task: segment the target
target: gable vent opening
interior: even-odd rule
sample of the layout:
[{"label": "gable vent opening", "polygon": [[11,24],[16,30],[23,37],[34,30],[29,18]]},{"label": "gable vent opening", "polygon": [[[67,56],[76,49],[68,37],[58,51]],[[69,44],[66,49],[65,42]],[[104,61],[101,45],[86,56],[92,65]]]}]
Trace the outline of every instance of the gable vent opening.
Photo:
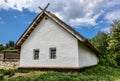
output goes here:
[{"label": "gable vent opening", "polygon": [[45,21],[46,20],[49,18],[45,17]]}]

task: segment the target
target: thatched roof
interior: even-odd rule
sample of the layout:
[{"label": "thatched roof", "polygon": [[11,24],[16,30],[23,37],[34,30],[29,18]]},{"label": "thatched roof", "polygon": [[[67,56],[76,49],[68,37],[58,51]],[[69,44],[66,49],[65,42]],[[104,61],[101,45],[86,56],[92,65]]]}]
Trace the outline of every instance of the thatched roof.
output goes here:
[{"label": "thatched roof", "polygon": [[94,52],[99,56],[98,54],[100,53],[96,50],[97,49],[93,47],[95,46],[91,46],[93,45],[84,37],[79,33],[76,31],[71,27],[65,23],[53,14],[47,11],[44,11],[39,14],[38,15],[33,21],[22,35],[18,40],[16,43],[16,47],[18,48],[22,47],[21,46],[24,42],[29,36],[32,32],[37,26],[45,16],[49,17],[51,19],[61,27],[64,29],[76,38],[83,44]]}]

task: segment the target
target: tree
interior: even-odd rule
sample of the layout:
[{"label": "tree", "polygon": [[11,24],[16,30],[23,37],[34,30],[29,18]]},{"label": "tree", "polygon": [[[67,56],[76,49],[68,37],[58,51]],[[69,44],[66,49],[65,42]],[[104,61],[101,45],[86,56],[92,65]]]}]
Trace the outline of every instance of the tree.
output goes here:
[{"label": "tree", "polygon": [[110,41],[109,39],[108,43],[109,47],[108,45],[108,51],[109,49],[111,53],[116,53],[120,54],[120,20],[115,20],[115,22],[114,20],[111,28],[110,31]]},{"label": "tree", "polygon": [[15,45],[14,41],[9,41],[9,43],[4,44],[6,45],[0,44],[0,53],[3,53],[3,50],[14,50],[15,48],[14,47]]},{"label": "tree", "polygon": [[101,54],[104,54],[101,59],[102,59],[100,62],[101,64],[111,66],[117,67],[120,66],[120,20],[115,20],[111,26],[110,33],[106,34],[108,33],[103,32],[99,32],[95,37],[90,40],[93,45],[98,49]]},{"label": "tree", "polygon": [[5,48],[1,43],[0,46],[0,51],[4,50]]},{"label": "tree", "polygon": [[9,41],[9,43],[6,43],[6,48],[10,48],[15,46],[15,45],[14,41]]},{"label": "tree", "polygon": [[9,41],[9,45],[10,47],[14,47],[15,45],[14,41]]},{"label": "tree", "polygon": [[96,47],[98,51],[103,54],[108,52],[107,48],[108,46],[108,42],[107,44],[108,38],[109,37],[107,33],[103,32],[98,32],[98,33],[95,37],[90,40],[91,42],[95,47],[95,49]]}]

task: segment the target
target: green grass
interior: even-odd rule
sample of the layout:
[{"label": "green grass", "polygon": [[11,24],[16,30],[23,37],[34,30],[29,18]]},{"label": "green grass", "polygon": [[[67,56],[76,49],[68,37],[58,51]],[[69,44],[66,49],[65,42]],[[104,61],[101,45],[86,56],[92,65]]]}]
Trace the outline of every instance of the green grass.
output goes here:
[{"label": "green grass", "polygon": [[18,76],[16,77],[12,77],[8,79],[4,79],[2,78],[4,80],[0,80],[1,81],[120,81],[120,69],[118,68],[109,67],[105,66],[99,66],[101,65],[97,66],[96,66],[88,69],[81,73],[79,72],[62,72],[46,71],[31,71],[25,75]]}]

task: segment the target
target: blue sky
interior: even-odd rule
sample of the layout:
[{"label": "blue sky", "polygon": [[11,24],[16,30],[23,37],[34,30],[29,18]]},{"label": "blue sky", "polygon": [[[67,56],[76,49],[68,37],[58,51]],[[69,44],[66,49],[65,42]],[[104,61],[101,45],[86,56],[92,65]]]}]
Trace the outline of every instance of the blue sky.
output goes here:
[{"label": "blue sky", "polygon": [[87,38],[91,38],[95,36],[99,31],[109,32],[110,26],[113,20],[116,19],[120,19],[120,4],[119,0],[64,0],[66,1],[58,0],[57,1],[51,0],[0,0],[0,43],[3,44],[7,43],[8,41],[12,40],[16,42],[18,39],[29,25],[33,20],[41,11],[38,7],[39,6],[43,7],[44,8],[47,3],[50,3],[50,5],[47,10],[53,13],[59,17],[62,20],[74,28],[81,34]]}]

